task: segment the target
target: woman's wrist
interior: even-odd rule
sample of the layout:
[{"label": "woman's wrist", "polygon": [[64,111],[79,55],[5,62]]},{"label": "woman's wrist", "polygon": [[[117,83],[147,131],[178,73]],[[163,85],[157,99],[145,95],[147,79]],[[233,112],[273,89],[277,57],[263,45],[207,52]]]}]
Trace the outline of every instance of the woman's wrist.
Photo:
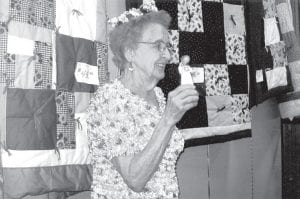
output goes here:
[{"label": "woman's wrist", "polygon": [[172,128],[175,126],[176,122],[173,121],[172,118],[168,117],[165,115],[163,115],[162,120],[163,124],[167,127]]}]

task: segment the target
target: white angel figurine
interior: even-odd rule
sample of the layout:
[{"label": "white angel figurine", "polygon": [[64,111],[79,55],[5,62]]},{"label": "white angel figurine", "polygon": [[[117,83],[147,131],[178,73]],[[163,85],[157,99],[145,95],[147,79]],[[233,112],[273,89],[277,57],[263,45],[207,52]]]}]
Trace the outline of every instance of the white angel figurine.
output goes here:
[{"label": "white angel figurine", "polygon": [[185,55],[181,57],[181,61],[178,67],[179,72],[181,76],[181,85],[186,84],[193,84],[193,81],[191,73],[192,73],[192,69],[188,64],[190,61],[190,57],[187,55]]}]

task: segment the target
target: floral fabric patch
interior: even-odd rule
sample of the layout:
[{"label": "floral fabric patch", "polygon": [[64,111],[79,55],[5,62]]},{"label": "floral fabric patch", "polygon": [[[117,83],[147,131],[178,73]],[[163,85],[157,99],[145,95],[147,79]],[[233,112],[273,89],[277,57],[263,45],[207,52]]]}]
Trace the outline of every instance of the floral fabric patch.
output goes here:
[{"label": "floral fabric patch", "polygon": [[27,23],[36,26],[38,26],[54,30],[55,8],[55,1],[53,0],[11,0],[10,3],[10,13],[14,20],[21,22]]},{"label": "floral fabric patch", "polygon": [[58,91],[57,90],[55,99],[56,103],[57,115],[57,148],[62,149],[74,149],[76,145],[75,132],[75,121],[74,117],[75,113],[75,99],[74,94],[69,92],[63,91]]},{"label": "floral fabric patch", "polygon": [[247,94],[240,94],[238,95],[232,95],[232,111],[234,122],[237,124],[239,124],[251,122],[251,119],[249,107],[249,98]]},{"label": "floral fabric patch", "polygon": [[227,65],[217,64],[205,64],[204,67],[205,74],[206,94],[207,96],[224,95],[230,95],[231,93],[231,89],[229,85],[229,78],[228,69]]},{"label": "floral fabric patch", "polygon": [[202,32],[204,31],[203,26],[202,9],[202,5],[201,0],[179,0],[178,5],[178,27],[179,31],[198,32]]},{"label": "floral fabric patch", "polygon": [[246,60],[246,52],[245,45],[246,47],[245,40],[245,36],[236,34],[231,34],[225,33],[226,49],[226,56],[227,64],[240,64],[244,65],[247,63]]}]

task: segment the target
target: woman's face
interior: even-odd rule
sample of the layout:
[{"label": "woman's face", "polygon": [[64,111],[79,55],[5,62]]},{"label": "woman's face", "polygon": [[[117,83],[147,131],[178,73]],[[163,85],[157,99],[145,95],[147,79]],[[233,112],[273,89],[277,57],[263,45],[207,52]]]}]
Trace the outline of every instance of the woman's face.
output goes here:
[{"label": "woman's face", "polygon": [[149,24],[144,30],[141,38],[138,42],[138,47],[135,52],[134,63],[136,67],[134,71],[142,78],[149,81],[158,81],[164,78],[165,74],[165,67],[170,59],[170,53],[167,47],[169,42],[168,30],[159,24]]}]

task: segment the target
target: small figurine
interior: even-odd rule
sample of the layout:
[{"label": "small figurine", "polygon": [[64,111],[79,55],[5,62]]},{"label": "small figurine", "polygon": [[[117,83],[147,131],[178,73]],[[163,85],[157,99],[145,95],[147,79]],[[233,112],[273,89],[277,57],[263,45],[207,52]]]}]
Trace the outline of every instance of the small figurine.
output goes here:
[{"label": "small figurine", "polygon": [[187,55],[185,55],[181,57],[181,61],[178,67],[179,72],[181,76],[181,85],[184,84],[193,84],[193,81],[191,73],[192,73],[192,68],[188,65],[190,61],[190,57]]}]

